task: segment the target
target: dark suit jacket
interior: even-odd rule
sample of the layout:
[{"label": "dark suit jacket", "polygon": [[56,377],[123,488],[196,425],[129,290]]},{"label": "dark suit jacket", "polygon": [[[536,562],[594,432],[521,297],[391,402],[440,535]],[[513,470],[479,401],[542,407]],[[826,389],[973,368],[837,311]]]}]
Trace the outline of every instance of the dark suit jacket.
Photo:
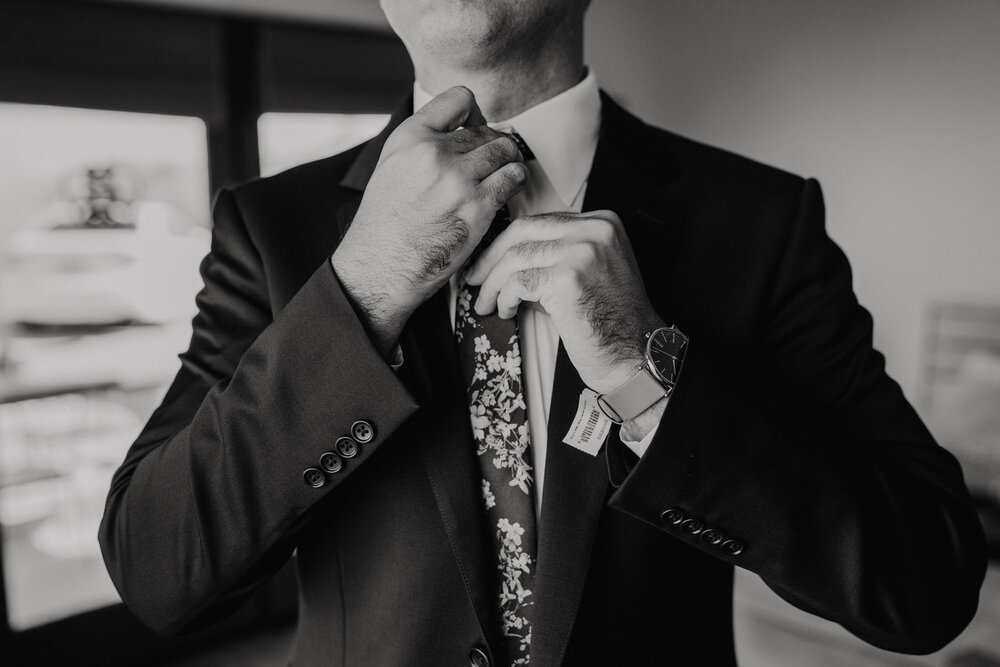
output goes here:
[{"label": "dark suit jacket", "polygon": [[[935,444],[872,348],[872,322],[853,296],[848,261],[825,233],[819,185],[645,125],[605,97],[602,129],[584,209],[614,209],[625,223],[652,302],[662,317],[689,334],[692,341],[679,386],[643,459],[631,461],[616,437],[594,458],[561,444],[583,385],[563,350],[557,359],[539,537],[532,664],[733,664],[731,594],[733,565],[751,570],[791,604],[839,623],[865,640],[891,650],[928,653],[952,639],[973,616],[985,567],[983,537],[955,460]],[[296,551],[301,586],[296,665],[463,665],[475,646],[492,655],[499,634],[492,593],[494,574],[464,393],[459,377],[444,291],[419,308],[401,338],[406,363],[397,375],[374,350],[327,260],[354,213],[389,129],[362,148],[218,193],[212,251],[205,261],[192,342],[173,385],[113,479],[100,537],[109,571],[125,602],[148,626],[176,632],[229,610]],[[302,476],[359,418],[374,424],[376,437],[320,488],[308,487]],[[745,547],[733,553],[661,515],[670,508],[714,528]]]}]

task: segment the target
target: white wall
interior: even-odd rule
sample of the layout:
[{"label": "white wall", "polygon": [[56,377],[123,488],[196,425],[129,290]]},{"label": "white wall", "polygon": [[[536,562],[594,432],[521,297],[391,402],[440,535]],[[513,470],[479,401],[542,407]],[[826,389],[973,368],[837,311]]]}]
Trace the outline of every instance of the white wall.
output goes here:
[{"label": "white wall", "polygon": [[673,130],[821,180],[826,194],[829,233],[844,247],[854,266],[856,291],[876,318],[876,344],[888,355],[890,371],[913,396],[918,391],[925,309],[931,300],[957,298],[1000,302],[1000,3],[991,0],[893,0],[867,1],[769,0],[721,1],[594,0],[588,27],[588,57],[604,85],[644,118]]}]

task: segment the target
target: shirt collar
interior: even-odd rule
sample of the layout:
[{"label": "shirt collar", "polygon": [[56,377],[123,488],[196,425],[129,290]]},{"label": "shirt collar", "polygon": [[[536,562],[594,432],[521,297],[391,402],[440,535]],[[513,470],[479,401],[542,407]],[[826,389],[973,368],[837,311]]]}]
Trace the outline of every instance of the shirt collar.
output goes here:
[{"label": "shirt collar", "polygon": [[[571,206],[586,182],[596,150],[601,120],[601,102],[596,76],[589,69],[583,80],[571,88],[507,120],[489,124],[499,130],[516,130],[532,150],[540,166],[565,205]],[[418,109],[432,98],[418,83],[414,82],[414,108]]]}]

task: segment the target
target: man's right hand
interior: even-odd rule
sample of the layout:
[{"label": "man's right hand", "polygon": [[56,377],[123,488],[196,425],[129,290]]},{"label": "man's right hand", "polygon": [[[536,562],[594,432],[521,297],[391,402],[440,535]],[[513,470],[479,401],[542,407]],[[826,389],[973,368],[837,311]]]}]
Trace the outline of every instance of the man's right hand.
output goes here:
[{"label": "man's right hand", "polygon": [[515,142],[509,136],[488,128],[471,91],[459,85],[440,94],[403,123],[388,138],[354,220],[333,255],[332,264],[343,287],[361,315],[374,342],[384,357],[389,357],[406,322],[413,311],[447,282],[464,264],[489,227],[497,211],[522,188],[529,174]]}]

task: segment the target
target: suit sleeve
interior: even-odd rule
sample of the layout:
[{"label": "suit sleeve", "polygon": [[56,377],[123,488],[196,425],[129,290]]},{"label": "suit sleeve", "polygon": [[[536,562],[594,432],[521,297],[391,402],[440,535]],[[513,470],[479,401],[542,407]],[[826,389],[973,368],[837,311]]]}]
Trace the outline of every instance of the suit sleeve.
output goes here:
[{"label": "suit sleeve", "polygon": [[885,374],[883,357],[872,348],[872,318],[855,300],[847,258],[825,233],[822,198],[816,181],[807,181],[774,278],[757,350],[737,358],[693,335],[680,380],[650,446],[639,461],[611,467],[624,471],[610,504],[706,552],[758,574],[780,596],[800,608],[836,622],[873,645],[900,652],[927,653],[939,649],[963,629],[975,613],[986,564],[984,538],[955,458],[937,445],[895,382]]},{"label": "suit sleeve", "polygon": [[[212,249],[200,268],[204,280],[189,349],[181,356],[181,368],[165,397],[113,477],[99,536],[107,568],[127,607],[156,631],[171,633],[240,605],[253,588],[282,565],[295,546],[295,535],[314,507],[365,461],[418,408],[413,398],[370,341],[326,260],[273,321],[261,260],[243,224],[234,194],[223,189],[215,202]],[[335,441],[362,418],[374,425],[375,435],[337,474],[324,474],[325,483],[317,489],[304,482],[304,469],[318,467],[321,454],[335,449]]]}]

